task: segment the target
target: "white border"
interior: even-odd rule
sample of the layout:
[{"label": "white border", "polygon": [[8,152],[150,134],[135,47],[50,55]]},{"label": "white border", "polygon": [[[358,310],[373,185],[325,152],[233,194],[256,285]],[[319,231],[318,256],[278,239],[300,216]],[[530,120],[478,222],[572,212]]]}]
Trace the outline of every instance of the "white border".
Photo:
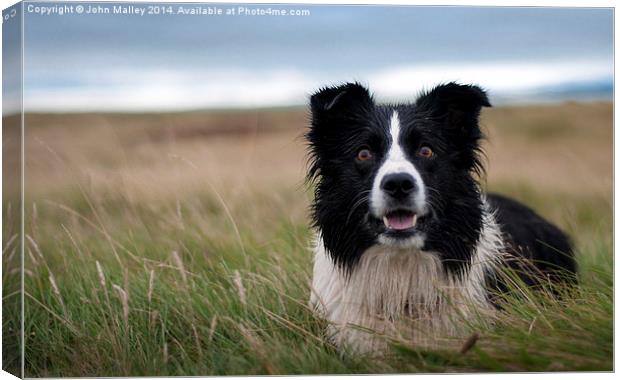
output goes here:
[{"label": "white border", "polygon": [[[382,3],[366,1],[339,0],[335,2],[322,0],[304,1],[296,0],[280,1],[254,0],[249,3],[264,4],[269,3],[274,4],[278,3],[282,4],[351,5],[417,5],[440,6],[476,6],[499,7],[574,7],[597,8],[614,8],[614,21],[616,13],[616,2],[612,0],[592,0],[588,1],[578,0],[505,0],[501,1],[493,0],[461,1],[442,1],[390,0]],[[613,373],[559,373],[555,374],[488,374],[458,375],[461,379],[475,379],[481,376],[488,378],[505,378],[517,379],[525,377],[529,379],[561,379],[565,380],[582,379],[585,375],[592,379],[613,378]],[[620,137],[615,132],[615,127],[618,123],[619,118],[615,105],[616,86],[614,77],[614,205],[618,192],[615,181],[619,174],[615,159]],[[451,375],[421,375],[409,374],[407,375],[386,375],[346,376],[350,378],[377,379],[386,376],[392,379],[429,379]],[[616,236],[620,236],[620,230],[615,222],[618,215],[617,211],[614,207],[614,252],[616,252],[617,242]],[[614,59],[618,41],[619,33],[614,23]],[[10,0],[1,0],[2,10],[18,2]],[[200,3],[240,3],[240,1],[226,0],[206,1]],[[14,379],[14,376],[0,370],[0,379]],[[618,280],[618,262],[614,258],[614,281]],[[262,379],[262,377],[250,376],[243,377],[226,377],[226,379]],[[615,347],[615,333],[614,335],[614,368],[617,368],[617,359]],[[1,173],[2,169],[2,158],[0,154],[0,189],[2,185]],[[342,376],[320,376],[324,379],[336,379]],[[618,294],[614,291],[614,304],[618,305]],[[175,379],[194,379],[197,377],[175,377]],[[133,2],[151,3],[155,1],[137,0]],[[2,32],[0,27],[0,50],[2,47]],[[295,378],[311,378],[317,376],[296,376]],[[168,3],[180,3],[184,1],[169,0]],[[86,2],[77,0],[68,0],[64,2]],[[618,63],[614,61],[614,71],[616,71]],[[618,316],[614,309],[614,323]],[[102,2],[115,2],[112,0],[103,0]],[[282,378],[294,378],[288,376],[278,376]],[[0,212],[0,224],[3,216]],[[141,379],[152,379],[147,376]],[[0,59],[0,73],[2,64]],[[0,105],[2,99],[0,91]],[[0,340],[2,333],[0,328]],[[0,129],[2,123],[0,118]],[[0,358],[2,352],[0,347]]]}]

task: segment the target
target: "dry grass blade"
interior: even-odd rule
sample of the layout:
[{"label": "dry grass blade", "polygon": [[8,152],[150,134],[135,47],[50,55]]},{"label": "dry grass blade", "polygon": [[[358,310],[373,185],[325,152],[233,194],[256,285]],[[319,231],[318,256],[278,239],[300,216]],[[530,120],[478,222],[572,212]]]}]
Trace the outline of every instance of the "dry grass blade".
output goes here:
[{"label": "dry grass blade", "polygon": [[112,287],[118,292],[119,296],[119,298],[121,301],[123,312],[123,320],[125,328],[125,331],[127,331],[129,324],[129,296],[127,292],[119,286],[113,283]]},{"label": "dry grass blade", "polygon": [[474,333],[466,340],[460,350],[460,354],[464,354],[471,350],[475,345],[479,339],[479,335],[478,333]]},{"label": "dry grass blade", "polygon": [[200,357],[204,356],[203,355],[202,349],[198,332],[194,323],[191,324],[191,325],[194,336],[195,341],[197,350]]},{"label": "dry grass blade", "polygon": [[160,319],[161,324],[162,336],[162,351],[163,361],[164,363],[168,363],[169,359],[168,346],[167,342],[165,323],[163,319]]},{"label": "dry grass blade", "polygon": [[211,320],[208,338],[208,342],[210,342],[214,339],[213,338],[217,324],[217,317],[218,316],[214,315]]},{"label": "dry grass blade", "polygon": [[44,257],[38,245],[35,241],[30,235],[26,234],[25,236],[28,241],[33,248],[34,250],[40,258],[44,260]]},{"label": "dry grass blade", "polygon": [[293,331],[296,331],[306,337],[310,337],[321,344],[324,344],[328,346],[332,346],[334,348],[333,344],[319,337],[304,329],[298,325],[270,311],[263,307],[261,307],[262,311],[271,319],[279,323]]},{"label": "dry grass blade", "polygon": [[2,254],[4,255],[6,253],[7,249],[11,247],[12,244],[18,236],[17,234],[13,234],[10,239],[4,244],[4,249],[3,247]]},{"label": "dry grass blade", "polygon": [[188,280],[185,268],[182,260],[180,256],[177,251],[172,251],[171,254],[177,268],[181,275],[183,282],[186,288],[188,285]]},{"label": "dry grass blade", "polygon": [[238,291],[239,298],[242,304],[245,306],[247,305],[245,287],[244,287],[240,273],[237,269],[234,272],[234,277],[233,279]]},{"label": "dry grass blade", "polygon": [[153,292],[154,286],[155,273],[154,269],[151,269],[149,278],[149,282],[147,294],[147,299],[150,307],[152,299]]},{"label": "dry grass blade", "polygon": [[242,335],[246,340],[249,344],[251,348],[259,357],[262,365],[267,374],[272,375],[277,373],[274,369],[273,365],[265,354],[266,350],[265,350],[264,346],[258,336],[244,325],[240,323],[238,327]]},{"label": "dry grass blade", "polygon": [[102,267],[99,261],[95,261],[96,266],[100,285],[103,290],[107,306],[110,312],[111,312],[111,308],[110,299],[106,284],[106,280],[104,272]]},{"label": "dry grass blade", "polygon": [[53,291],[53,292],[61,306],[63,310],[63,314],[65,315],[65,319],[67,316],[67,311],[60,292],[59,287],[58,287],[53,274],[50,270],[48,277]]}]

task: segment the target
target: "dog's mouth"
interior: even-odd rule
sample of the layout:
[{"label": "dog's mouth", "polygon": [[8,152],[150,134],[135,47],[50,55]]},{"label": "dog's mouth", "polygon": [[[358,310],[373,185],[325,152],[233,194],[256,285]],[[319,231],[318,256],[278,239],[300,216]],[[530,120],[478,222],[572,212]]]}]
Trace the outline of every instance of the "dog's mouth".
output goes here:
[{"label": "dog's mouth", "polygon": [[428,223],[425,213],[423,216],[410,209],[406,209],[402,208],[389,211],[381,218],[377,220],[378,234],[394,239],[407,239],[417,235],[425,230]]},{"label": "dog's mouth", "polygon": [[397,232],[405,232],[414,230],[416,226],[418,220],[418,216],[414,212],[407,210],[396,210],[387,213],[383,218],[383,222],[385,226],[388,231]]}]

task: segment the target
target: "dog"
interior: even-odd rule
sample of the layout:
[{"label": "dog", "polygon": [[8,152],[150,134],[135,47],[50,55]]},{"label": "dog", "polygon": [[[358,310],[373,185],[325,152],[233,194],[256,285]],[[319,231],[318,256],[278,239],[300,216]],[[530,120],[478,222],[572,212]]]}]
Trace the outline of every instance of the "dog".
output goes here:
[{"label": "dog", "polygon": [[310,304],[329,324],[327,333],[337,347],[362,352],[382,352],[392,340],[403,340],[416,347],[435,347],[446,344],[444,339],[467,336],[467,319],[492,315],[499,307],[493,295],[508,291],[507,283],[499,274],[506,268],[513,268],[525,285],[534,287],[546,283],[575,282],[576,265],[571,242],[566,234],[521,203],[503,196],[483,193],[479,182],[484,174],[481,143],[484,137],[478,122],[482,108],[491,106],[486,92],[479,87],[451,82],[439,85],[417,97],[414,103],[385,105],[377,103],[367,88],[358,83],[349,83],[320,89],[310,97],[311,125],[305,135],[309,150],[308,180],[315,186],[311,213],[316,234]]}]

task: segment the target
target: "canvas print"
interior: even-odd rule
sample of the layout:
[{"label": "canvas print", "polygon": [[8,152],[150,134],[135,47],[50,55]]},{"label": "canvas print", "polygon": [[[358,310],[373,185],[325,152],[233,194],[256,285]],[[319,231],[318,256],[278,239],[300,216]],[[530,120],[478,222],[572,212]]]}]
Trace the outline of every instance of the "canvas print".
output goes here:
[{"label": "canvas print", "polygon": [[3,369],[19,377],[85,377],[613,371],[613,347],[613,8],[211,3],[55,2],[23,1],[3,10],[3,202],[2,207]]}]

